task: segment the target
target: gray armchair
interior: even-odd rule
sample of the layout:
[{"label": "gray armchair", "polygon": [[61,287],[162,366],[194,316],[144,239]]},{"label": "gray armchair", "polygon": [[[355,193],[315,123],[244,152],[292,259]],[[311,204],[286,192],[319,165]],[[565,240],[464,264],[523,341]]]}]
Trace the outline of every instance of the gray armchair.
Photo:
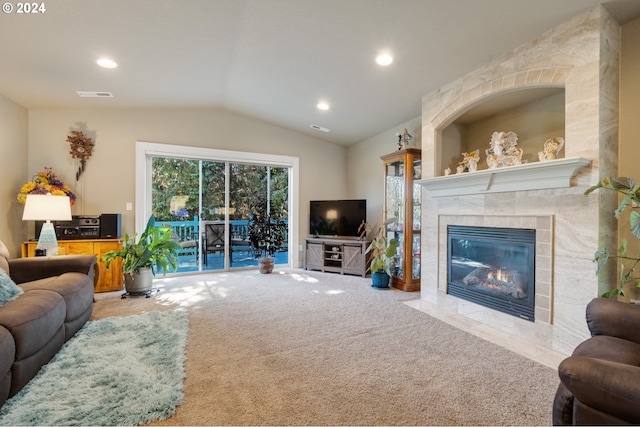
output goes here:
[{"label": "gray armchair", "polygon": [[573,353],[559,365],[558,371],[561,381],[554,400],[553,413],[553,425],[605,425],[640,424],[640,306],[621,302],[613,299],[597,298],[589,303],[586,310],[586,319],[592,337],[577,346]]}]

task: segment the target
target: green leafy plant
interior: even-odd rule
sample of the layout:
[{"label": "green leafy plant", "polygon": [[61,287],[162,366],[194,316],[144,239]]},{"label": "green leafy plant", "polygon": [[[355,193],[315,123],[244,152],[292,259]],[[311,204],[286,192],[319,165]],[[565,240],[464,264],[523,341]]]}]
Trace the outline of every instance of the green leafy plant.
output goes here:
[{"label": "green leafy plant", "polygon": [[[630,282],[635,282],[635,287],[640,287],[640,277],[635,276],[635,270],[640,263],[640,257],[627,254],[628,241],[623,239],[616,253],[612,253],[608,248],[604,247],[598,249],[594,256],[594,261],[597,263],[596,274],[599,274],[604,265],[611,259],[615,259],[619,264],[620,274],[618,287],[602,294],[603,297],[612,297],[617,295],[624,296],[623,286]],[[612,190],[624,195],[624,197],[615,211],[615,216],[617,220],[621,213],[629,206],[633,209],[637,209],[640,204],[640,186],[636,184],[635,179],[624,177],[608,177],[602,179],[599,183],[586,190],[585,195],[588,195],[594,191],[600,189]],[[629,218],[630,228],[630,233],[640,240],[640,213],[636,210],[632,210]]]},{"label": "green leafy plant", "polygon": [[376,228],[375,231],[365,222],[360,225],[358,230],[362,239],[369,231],[373,235],[373,239],[366,249],[365,253],[370,253],[370,264],[367,271],[376,272],[384,272],[391,276],[391,269],[394,265],[396,252],[399,244],[398,240],[394,238],[388,239],[386,233],[386,229],[388,225],[396,222],[396,218],[389,218],[384,222],[382,226]]},{"label": "green leafy plant", "polygon": [[112,250],[107,252],[101,257],[101,261],[106,262],[106,269],[114,259],[121,258],[123,265],[123,272],[129,274],[138,273],[142,268],[149,267],[152,269],[154,275],[160,272],[164,274],[171,270],[176,270],[178,260],[177,251],[180,247],[179,243],[171,238],[171,227],[156,227],[153,214],[149,219],[145,229],[138,239],[136,234],[130,237],[125,232],[125,237],[123,247],[119,250]]}]

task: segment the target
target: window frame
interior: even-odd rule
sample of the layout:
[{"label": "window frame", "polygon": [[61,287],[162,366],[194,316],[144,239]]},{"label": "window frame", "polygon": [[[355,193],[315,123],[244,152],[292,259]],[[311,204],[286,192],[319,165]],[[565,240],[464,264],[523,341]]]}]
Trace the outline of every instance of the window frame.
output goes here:
[{"label": "window frame", "polygon": [[299,259],[295,250],[299,244],[298,226],[299,222],[299,158],[293,156],[224,150],[209,148],[158,143],[143,141],[136,141],[135,182],[135,232],[139,234],[144,230],[148,218],[151,213],[152,189],[152,157],[174,157],[198,160],[217,161],[256,164],[270,166],[285,167],[289,169],[288,231],[289,241],[288,266],[298,268]]}]

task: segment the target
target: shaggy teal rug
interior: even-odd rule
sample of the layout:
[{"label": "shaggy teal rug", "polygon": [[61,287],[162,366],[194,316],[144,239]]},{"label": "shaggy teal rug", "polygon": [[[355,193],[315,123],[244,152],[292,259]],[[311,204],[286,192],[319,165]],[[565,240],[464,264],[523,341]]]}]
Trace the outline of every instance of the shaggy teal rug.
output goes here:
[{"label": "shaggy teal rug", "polygon": [[181,403],[183,397],[184,365],[188,326],[187,312],[183,310],[149,312],[139,315],[119,318],[115,317],[89,322],[80,330],[22,391],[6,402],[0,410],[0,425],[56,425],[117,426],[135,425],[165,419],[174,414],[176,406]]}]

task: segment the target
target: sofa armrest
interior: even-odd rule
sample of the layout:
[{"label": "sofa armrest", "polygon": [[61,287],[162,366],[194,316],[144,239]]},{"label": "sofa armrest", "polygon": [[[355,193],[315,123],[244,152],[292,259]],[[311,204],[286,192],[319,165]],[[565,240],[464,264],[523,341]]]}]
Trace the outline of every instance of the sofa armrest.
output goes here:
[{"label": "sofa armrest", "polygon": [[599,411],[627,421],[634,424],[640,424],[640,367],[583,356],[571,356],[560,363],[558,370],[560,378],[565,387],[574,395],[575,399],[592,408]]},{"label": "sofa armrest", "polygon": [[595,298],[587,305],[586,312],[586,316],[587,324],[592,336],[599,335],[604,335],[616,337],[635,342],[640,343],[640,315],[640,306],[633,304],[621,302],[614,299],[604,298]]},{"label": "sofa armrest", "polygon": [[62,256],[20,258],[9,260],[10,277],[18,284],[60,275],[69,272],[76,272],[86,274],[93,280],[97,258],[93,255],[66,255]]}]

